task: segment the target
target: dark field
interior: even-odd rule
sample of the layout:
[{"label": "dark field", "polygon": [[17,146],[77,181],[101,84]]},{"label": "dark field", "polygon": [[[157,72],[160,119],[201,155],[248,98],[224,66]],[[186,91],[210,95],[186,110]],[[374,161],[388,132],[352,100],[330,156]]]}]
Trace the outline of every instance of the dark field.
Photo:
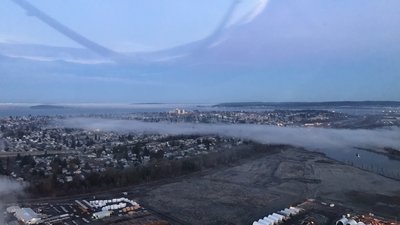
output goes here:
[{"label": "dark field", "polygon": [[[374,213],[392,217],[400,213],[400,202],[391,196],[398,196],[400,189],[400,182],[389,179],[381,176],[332,161],[322,155],[293,148],[252,160],[246,160],[237,165],[223,169],[210,171],[185,179],[168,183],[142,190],[140,200],[144,204],[163,215],[176,219],[176,223],[191,224],[250,224],[254,221],[268,214],[300,202],[308,198],[316,198],[327,202],[342,203],[348,207],[367,212],[374,209]],[[378,201],[382,196],[386,197]]]}]

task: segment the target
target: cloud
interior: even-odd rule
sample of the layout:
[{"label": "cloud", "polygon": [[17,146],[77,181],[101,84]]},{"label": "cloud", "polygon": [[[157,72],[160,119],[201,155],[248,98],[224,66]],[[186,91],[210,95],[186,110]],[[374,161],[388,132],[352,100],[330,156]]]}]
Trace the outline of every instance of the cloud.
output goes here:
[{"label": "cloud", "polygon": [[0,176],[0,196],[4,197],[4,196],[22,191],[23,187],[20,183],[12,180],[8,178]]},{"label": "cloud", "polygon": [[109,131],[157,133],[173,135],[184,134],[217,134],[217,135],[234,137],[252,140],[267,144],[287,144],[304,147],[309,149],[316,150],[323,148],[327,148],[331,149],[342,148],[365,147],[365,148],[384,147],[400,148],[400,128],[369,130],[329,129],[319,128],[286,127],[282,127],[259,125],[239,125],[217,124],[168,123],[164,122],[158,123],[150,123],[131,120],[116,120],[85,118],[72,118],[58,121],[57,124],[71,128],[79,128],[92,130],[97,129]]},{"label": "cloud", "polygon": [[15,59],[25,59],[35,61],[47,62],[62,61],[71,63],[82,64],[87,64],[91,65],[108,63],[112,63],[112,61],[108,60],[98,60],[92,59],[94,60],[88,59],[70,59],[67,57],[61,58],[63,57],[43,57],[39,56],[19,55],[4,55],[6,56]]},{"label": "cloud", "polygon": [[17,195],[22,193],[23,189],[23,185],[21,185],[21,183],[14,181],[6,177],[4,177],[0,176],[0,212],[1,210],[0,217],[0,224],[5,224],[4,218],[3,217],[3,213],[5,206],[5,200],[13,200]]}]

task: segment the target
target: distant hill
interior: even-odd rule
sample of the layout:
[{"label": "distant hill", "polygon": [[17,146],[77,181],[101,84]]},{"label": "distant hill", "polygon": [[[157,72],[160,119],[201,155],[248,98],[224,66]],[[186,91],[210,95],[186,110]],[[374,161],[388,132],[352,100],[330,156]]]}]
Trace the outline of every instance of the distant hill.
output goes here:
[{"label": "distant hill", "polygon": [[215,107],[256,107],[260,108],[267,107],[286,107],[290,108],[297,107],[400,107],[400,102],[396,101],[334,101],[330,102],[240,102],[222,103],[212,106]]},{"label": "distant hill", "polygon": [[34,106],[29,107],[32,109],[63,109],[67,108],[65,106],[51,105],[36,105]]},{"label": "distant hill", "polygon": [[145,102],[141,103],[131,103],[131,105],[162,105],[166,103],[149,102],[150,103],[148,103]]}]

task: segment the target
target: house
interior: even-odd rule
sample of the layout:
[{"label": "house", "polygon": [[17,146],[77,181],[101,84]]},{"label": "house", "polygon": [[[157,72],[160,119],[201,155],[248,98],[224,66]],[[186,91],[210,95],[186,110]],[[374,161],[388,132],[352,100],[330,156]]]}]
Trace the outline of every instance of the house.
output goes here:
[{"label": "house", "polygon": [[66,176],[65,179],[66,182],[72,182],[73,181],[73,177],[71,176]]}]

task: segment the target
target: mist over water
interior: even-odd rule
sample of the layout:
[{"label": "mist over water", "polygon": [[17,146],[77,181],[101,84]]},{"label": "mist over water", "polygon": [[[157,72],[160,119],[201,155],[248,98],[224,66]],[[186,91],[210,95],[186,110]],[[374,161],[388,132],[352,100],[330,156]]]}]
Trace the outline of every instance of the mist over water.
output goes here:
[{"label": "mist over water", "polygon": [[[145,133],[156,133],[172,135],[189,134],[212,134],[247,139],[266,144],[286,144],[296,146],[303,147],[309,150],[321,152],[325,154],[329,157],[339,161],[352,164],[361,168],[366,168],[373,171],[378,171],[392,177],[400,178],[399,170],[400,166],[400,161],[391,159],[385,155],[358,149],[355,147],[368,149],[381,150],[385,147],[400,149],[400,128],[396,127],[384,129],[364,130],[314,128],[292,127],[283,127],[260,125],[230,124],[205,124],[183,123],[169,123],[165,122],[151,123],[132,120],[118,120],[85,118],[71,118],[57,121],[56,124],[70,128],[78,128],[90,130],[97,129],[107,131],[132,132]],[[362,157],[355,157],[357,153]]]},{"label": "mist over water", "polygon": [[153,123],[130,120],[115,120],[87,118],[71,118],[57,121],[57,124],[70,128],[78,128],[91,130],[98,129],[108,131],[133,132],[146,133],[156,133],[173,135],[184,134],[213,134],[247,139],[267,144],[287,144],[304,147],[314,150],[322,148],[351,148],[355,147],[372,148],[390,147],[396,149],[400,148],[400,128],[366,130],[358,129],[357,130],[343,129],[310,128],[296,127],[281,127],[261,125],[227,124],[205,124],[183,123],[169,123],[165,122]]}]

